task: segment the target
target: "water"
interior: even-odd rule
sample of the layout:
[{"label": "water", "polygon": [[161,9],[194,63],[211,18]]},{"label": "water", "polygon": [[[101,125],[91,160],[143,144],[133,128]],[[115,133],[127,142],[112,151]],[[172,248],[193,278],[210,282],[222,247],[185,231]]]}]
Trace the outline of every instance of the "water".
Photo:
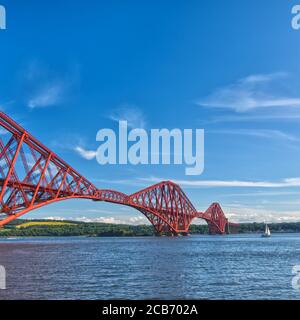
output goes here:
[{"label": "water", "polygon": [[7,274],[7,290],[0,290],[0,299],[300,299],[300,290],[293,289],[291,284],[293,265],[300,264],[300,234],[274,235],[266,240],[257,235],[197,236],[174,238],[165,237],[117,238],[42,238],[4,239],[0,240],[0,264],[5,266]]}]

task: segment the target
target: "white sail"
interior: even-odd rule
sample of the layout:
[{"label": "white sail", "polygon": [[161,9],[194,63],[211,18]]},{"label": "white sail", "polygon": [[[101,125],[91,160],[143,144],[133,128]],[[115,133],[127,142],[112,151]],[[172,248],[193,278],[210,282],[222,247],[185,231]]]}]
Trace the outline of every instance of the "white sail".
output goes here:
[{"label": "white sail", "polygon": [[269,228],[267,224],[265,224],[265,230],[263,235],[261,236],[266,237],[270,237],[271,235],[270,229]]}]

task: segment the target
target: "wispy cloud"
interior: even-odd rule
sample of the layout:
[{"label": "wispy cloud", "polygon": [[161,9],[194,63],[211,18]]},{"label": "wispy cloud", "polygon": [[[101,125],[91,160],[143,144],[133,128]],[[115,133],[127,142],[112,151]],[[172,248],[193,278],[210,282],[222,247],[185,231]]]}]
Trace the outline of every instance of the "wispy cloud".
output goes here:
[{"label": "wispy cloud", "polygon": [[74,151],[78,153],[81,157],[87,160],[91,160],[95,158],[96,156],[96,151],[91,150],[87,150],[82,147],[78,146],[77,145],[74,149]]},{"label": "wispy cloud", "polygon": [[6,108],[6,107],[11,105],[15,103],[15,100],[8,100],[10,101],[0,102],[0,111],[4,111]]},{"label": "wispy cloud", "polygon": [[68,98],[70,90],[74,85],[78,83],[79,77],[78,65],[74,65],[66,72],[56,72],[37,61],[32,61],[28,66],[24,73],[24,78],[27,98],[27,106],[31,109],[51,107],[64,103]]},{"label": "wispy cloud", "polygon": [[109,185],[122,185],[140,187],[145,187],[145,181],[142,180],[138,178],[134,179],[130,178],[132,179],[93,179],[91,180],[95,183],[99,183]]},{"label": "wispy cloud", "polygon": [[245,78],[238,80],[237,82],[218,89],[208,96],[198,100],[196,103],[201,106],[210,107],[227,108],[232,109],[237,112],[244,112],[259,108],[282,107],[300,107],[300,96],[291,95],[286,88],[283,81],[288,77],[288,73],[274,73],[270,74],[251,75]]},{"label": "wispy cloud", "polygon": [[276,121],[281,121],[279,122],[286,121],[299,121],[300,119],[300,113],[288,112],[273,113],[267,112],[269,113],[249,114],[249,113],[241,115],[242,114],[235,114],[222,116],[218,116],[208,120],[201,122],[212,123],[222,123],[239,122],[243,122]]},{"label": "wispy cloud", "polygon": [[57,83],[47,84],[41,88],[29,99],[28,103],[28,107],[32,109],[38,108],[42,108],[54,106],[62,102],[66,88],[66,85],[62,82],[55,82]]},{"label": "wispy cloud", "polygon": [[[116,122],[123,121],[127,120],[128,127],[133,128],[145,128],[146,124],[145,118],[143,112],[138,108],[134,106],[129,105],[125,105],[115,110],[109,115],[109,119],[110,119]],[[91,160],[95,158],[96,156],[96,151],[94,150],[89,150],[85,149],[82,145],[78,144],[73,150],[83,158],[87,160]]]},{"label": "wispy cloud", "polygon": [[145,116],[141,109],[137,107],[132,105],[126,104],[127,105],[123,105],[115,110],[109,115],[109,119],[110,119],[117,122],[122,121],[127,121],[128,127],[133,128],[145,128],[146,126],[146,121]]},{"label": "wispy cloud", "polygon": [[[179,180],[173,179],[172,181],[184,187],[191,187],[195,188],[200,187],[245,187],[254,188],[252,187],[259,188],[279,188],[296,187],[300,187],[300,176],[295,178],[288,178],[278,181],[272,182],[274,181],[254,181],[232,180]],[[160,178],[156,177],[152,177],[148,178],[139,178],[139,180],[152,183],[156,183],[167,179]]]},{"label": "wispy cloud", "polygon": [[290,178],[283,179],[278,181],[262,181],[240,180],[188,180],[172,179],[164,177],[138,177],[134,179],[118,179],[114,180],[112,179],[108,180],[102,179],[97,179],[93,181],[98,182],[107,183],[119,185],[144,186],[150,183],[150,184],[154,184],[159,182],[164,181],[170,180],[179,185],[183,187],[191,188],[214,187],[234,187],[257,188],[281,188],[296,187],[300,187],[300,177]]},{"label": "wispy cloud", "polygon": [[267,191],[261,192],[263,191],[257,191],[259,192],[255,192],[237,193],[223,194],[222,197],[267,197],[265,196],[270,197],[287,196],[291,196],[295,195],[300,196],[300,191]]},{"label": "wispy cloud", "polygon": [[296,142],[300,140],[300,138],[295,136],[291,134],[289,134],[279,130],[261,129],[240,129],[232,130],[234,129],[226,130],[228,129],[223,129],[221,130],[214,130],[208,131],[208,133],[219,134],[238,135],[242,135],[256,137],[271,139],[276,139],[287,140],[292,142]]}]

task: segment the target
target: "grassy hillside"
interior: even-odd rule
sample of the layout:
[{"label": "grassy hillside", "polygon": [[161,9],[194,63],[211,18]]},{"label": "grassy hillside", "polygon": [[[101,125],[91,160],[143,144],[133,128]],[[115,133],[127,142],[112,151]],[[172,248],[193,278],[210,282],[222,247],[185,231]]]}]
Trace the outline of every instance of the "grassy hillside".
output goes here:
[{"label": "grassy hillside", "polygon": [[48,226],[50,227],[55,226],[61,226],[72,225],[76,225],[73,223],[61,221],[28,221],[30,222],[26,222],[16,225],[16,229],[33,227]]}]

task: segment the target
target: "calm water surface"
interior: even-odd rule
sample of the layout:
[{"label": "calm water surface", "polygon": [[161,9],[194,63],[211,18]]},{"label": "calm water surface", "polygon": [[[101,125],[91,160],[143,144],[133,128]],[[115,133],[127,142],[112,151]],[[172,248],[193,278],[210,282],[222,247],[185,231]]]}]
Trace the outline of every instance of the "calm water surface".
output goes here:
[{"label": "calm water surface", "polygon": [[300,234],[275,235],[268,239],[264,239],[257,235],[203,236],[196,236],[176,238],[163,237],[117,238],[46,238],[0,239],[0,265],[5,266],[7,274],[7,290],[0,290],[0,299],[300,299],[300,290],[294,290],[291,285],[293,265],[300,264]]}]

